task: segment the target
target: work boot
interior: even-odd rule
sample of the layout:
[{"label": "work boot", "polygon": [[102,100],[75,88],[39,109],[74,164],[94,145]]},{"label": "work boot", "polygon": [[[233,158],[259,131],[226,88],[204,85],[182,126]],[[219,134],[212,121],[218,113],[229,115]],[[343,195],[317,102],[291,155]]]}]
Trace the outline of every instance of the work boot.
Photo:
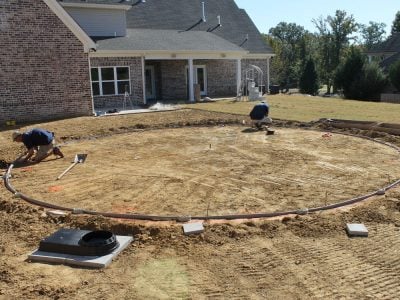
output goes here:
[{"label": "work boot", "polygon": [[65,157],[64,156],[59,147],[54,147],[53,150],[53,154],[60,157],[61,158]]}]

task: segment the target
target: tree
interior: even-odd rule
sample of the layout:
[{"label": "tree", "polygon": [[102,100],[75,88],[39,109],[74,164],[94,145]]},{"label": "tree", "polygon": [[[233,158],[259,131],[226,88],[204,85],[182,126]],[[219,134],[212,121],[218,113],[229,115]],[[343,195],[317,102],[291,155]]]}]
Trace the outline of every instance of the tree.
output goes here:
[{"label": "tree", "polygon": [[369,63],[365,62],[362,71],[362,75],[358,84],[360,93],[360,100],[372,100],[379,99],[380,93],[384,90],[388,83],[387,77],[379,66],[377,62]]},{"label": "tree", "polygon": [[317,73],[315,67],[314,60],[310,57],[307,62],[300,78],[299,84],[300,92],[305,94],[316,95],[318,92],[319,87],[318,82],[318,78]]},{"label": "tree", "polygon": [[360,25],[360,29],[364,47],[369,50],[370,49],[374,46],[382,42],[386,33],[385,29],[386,25],[385,23],[380,23],[371,21],[370,20],[369,25]]},{"label": "tree", "polygon": [[342,89],[345,98],[350,99],[356,99],[358,90],[358,88],[355,83],[359,81],[361,77],[362,73],[362,69],[364,64],[364,60],[362,56],[361,51],[355,47],[351,47],[350,51],[348,55],[343,64],[338,67],[335,73],[335,84],[337,88]]},{"label": "tree", "polygon": [[386,76],[376,63],[368,63],[357,47],[351,47],[349,54],[345,61],[338,68],[335,75],[335,84],[343,90],[344,97],[348,99],[363,100],[367,100],[376,99],[378,94],[381,93],[387,84],[387,78]]},{"label": "tree", "polygon": [[305,36],[308,32],[304,28],[293,23],[280,22],[276,27],[270,29],[267,39],[274,51],[276,55],[273,59],[271,65],[271,69],[276,81],[283,87],[290,87],[292,84],[297,86],[303,61],[302,57],[306,43],[304,42]]},{"label": "tree", "polygon": [[396,14],[395,19],[392,24],[391,33],[392,34],[400,32],[400,12],[399,10]]},{"label": "tree", "polygon": [[389,76],[391,84],[399,91],[400,91],[400,60],[391,65],[391,66],[389,69]]},{"label": "tree", "polygon": [[322,80],[327,84],[328,92],[329,94],[332,86],[335,69],[337,68],[345,50],[349,45],[350,40],[355,39],[351,35],[356,32],[358,26],[353,16],[352,15],[348,16],[346,12],[341,10],[337,10],[334,16],[328,16],[325,20],[321,17],[318,19],[314,19],[313,21],[319,32],[320,49],[319,54],[319,64],[321,67]]}]

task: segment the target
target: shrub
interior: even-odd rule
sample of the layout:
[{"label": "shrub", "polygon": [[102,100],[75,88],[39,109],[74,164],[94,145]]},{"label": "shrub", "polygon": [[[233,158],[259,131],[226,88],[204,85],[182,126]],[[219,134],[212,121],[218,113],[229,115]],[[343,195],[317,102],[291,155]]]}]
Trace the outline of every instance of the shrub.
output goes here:
[{"label": "shrub", "polygon": [[391,84],[398,90],[396,91],[400,91],[400,60],[399,60],[392,65],[389,70],[389,76]]},{"label": "shrub", "polygon": [[347,99],[362,100],[371,100],[379,98],[378,96],[384,89],[388,82],[387,77],[376,63],[367,63],[358,49],[352,48],[347,58],[343,64],[338,67],[335,77],[335,83],[337,87],[342,89],[344,97]]}]

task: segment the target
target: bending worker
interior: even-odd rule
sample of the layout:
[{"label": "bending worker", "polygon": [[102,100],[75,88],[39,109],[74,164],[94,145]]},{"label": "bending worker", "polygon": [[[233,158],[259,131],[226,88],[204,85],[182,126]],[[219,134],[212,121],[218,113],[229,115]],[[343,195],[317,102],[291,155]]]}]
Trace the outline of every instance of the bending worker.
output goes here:
[{"label": "bending worker", "polygon": [[269,112],[269,108],[268,104],[264,101],[262,101],[262,102],[254,106],[251,112],[250,113],[250,117],[253,122],[253,126],[254,124],[258,129],[262,129],[263,124],[264,125],[268,125],[272,123],[272,119],[268,117]]},{"label": "bending worker", "polygon": [[65,157],[59,148],[55,146],[55,142],[54,133],[41,129],[31,129],[33,130],[23,133],[18,131],[14,131],[12,135],[12,141],[23,143],[28,150],[16,160],[19,162],[27,162],[29,161],[38,163],[52,154],[53,154],[62,158]]}]

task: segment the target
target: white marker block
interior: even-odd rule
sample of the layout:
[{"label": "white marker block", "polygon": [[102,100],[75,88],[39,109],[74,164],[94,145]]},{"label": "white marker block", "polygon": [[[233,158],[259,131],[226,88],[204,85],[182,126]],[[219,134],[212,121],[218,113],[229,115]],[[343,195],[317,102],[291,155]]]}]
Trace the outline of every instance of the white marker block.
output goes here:
[{"label": "white marker block", "polygon": [[368,230],[364,224],[347,224],[346,226],[346,230],[349,236],[353,236],[368,237]]},{"label": "white marker block", "polygon": [[183,224],[183,228],[185,235],[198,234],[204,232],[204,228],[203,223],[197,222],[199,223],[189,223]]}]

